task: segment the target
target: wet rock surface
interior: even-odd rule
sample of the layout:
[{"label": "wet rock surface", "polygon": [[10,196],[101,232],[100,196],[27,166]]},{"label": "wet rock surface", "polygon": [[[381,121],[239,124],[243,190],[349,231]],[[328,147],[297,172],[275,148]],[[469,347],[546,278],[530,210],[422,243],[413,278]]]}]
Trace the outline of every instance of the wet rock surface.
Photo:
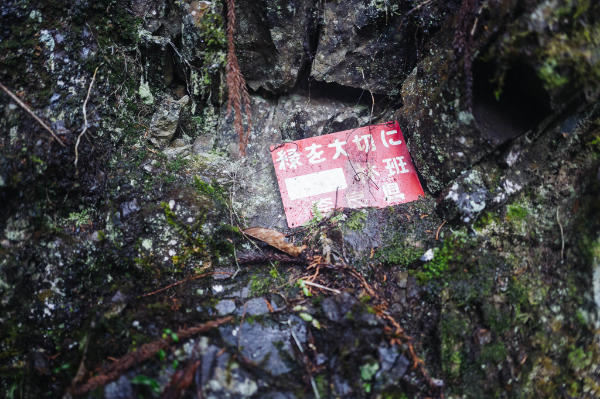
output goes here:
[{"label": "wet rock surface", "polygon": [[238,14],[238,20],[236,36],[237,44],[243,71],[248,85],[254,90],[262,89],[274,93],[285,93],[295,86],[306,63],[310,61],[313,36],[318,23],[319,14],[317,0],[307,0],[287,1],[281,0],[269,0],[259,3],[252,1],[238,1],[236,7]]},{"label": "wet rock surface", "polygon": [[[251,91],[253,125],[246,157],[239,157],[237,137],[225,105],[226,4],[221,2],[152,0],[76,2],[6,0],[0,6],[0,81],[53,129],[63,146],[2,90],[0,100],[0,242],[0,396],[30,398],[63,396],[121,398],[145,397],[266,398],[339,397],[600,397],[600,208],[600,128],[598,48],[600,10],[594,2],[536,1],[522,4],[500,1],[452,2],[372,1],[236,1],[236,51]],[[398,118],[426,193],[425,199],[387,209],[341,210],[328,219],[317,218],[302,228],[288,230],[271,161],[270,146]],[[276,229],[310,250],[292,262],[263,242],[249,239],[242,231],[250,225]]]}]

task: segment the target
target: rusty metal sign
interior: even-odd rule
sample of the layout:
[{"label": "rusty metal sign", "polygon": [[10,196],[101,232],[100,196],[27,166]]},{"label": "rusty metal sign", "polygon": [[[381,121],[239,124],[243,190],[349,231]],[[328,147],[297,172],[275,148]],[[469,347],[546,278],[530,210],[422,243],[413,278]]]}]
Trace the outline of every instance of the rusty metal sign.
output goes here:
[{"label": "rusty metal sign", "polygon": [[416,200],[424,194],[398,123],[394,121],[300,140],[271,147],[271,153],[289,227],[298,227],[314,217],[317,212],[325,216],[339,208],[385,207]]}]

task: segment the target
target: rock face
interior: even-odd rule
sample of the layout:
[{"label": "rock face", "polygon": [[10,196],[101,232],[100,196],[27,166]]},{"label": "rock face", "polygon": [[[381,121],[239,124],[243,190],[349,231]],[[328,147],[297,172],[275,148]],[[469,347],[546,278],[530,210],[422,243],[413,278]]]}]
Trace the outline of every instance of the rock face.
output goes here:
[{"label": "rock face", "polygon": [[415,48],[411,48],[412,38],[404,36],[405,32],[397,30],[401,20],[397,16],[397,11],[392,12],[392,2],[388,5],[381,2],[380,8],[373,2],[355,0],[347,2],[324,2],[322,29],[310,76],[316,80],[369,90],[379,94],[388,94],[399,86],[414,63],[416,58]]},{"label": "rock face", "polygon": [[168,144],[175,134],[179,123],[181,109],[189,102],[189,96],[185,96],[178,100],[168,97],[160,104],[157,110],[152,117],[149,129],[152,143],[162,148]]},{"label": "rock face", "polygon": [[[185,0],[76,1],[8,0],[0,2],[0,83],[26,103],[27,111],[0,90],[0,231],[0,397],[58,397],[91,381],[106,382],[81,396],[113,398],[132,397],[280,398],[325,397],[359,398],[492,397],[600,397],[600,265],[600,132],[599,3],[561,0],[510,1],[306,0],[236,0],[236,50],[250,89],[253,123],[246,157],[239,158],[237,137],[225,105],[226,2]],[[315,218],[301,229],[287,229],[271,158],[271,145],[398,119],[427,196],[389,209],[342,210],[328,219]],[[277,229],[294,245],[307,245],[307,251],[294,260],[242,232],[252,226]],[[89,125],[78,146],[78,168],[74,167],[75,144],[84,124],[83,102]],[[64,143],[63,147],[29,113],[44,120]],[[141,355],[167,342],[168,347],[137,363]],[[210,321],[224,318],[223,324],[211,330]],[[126,363],[117,376],[109,372]]]},{"label": "rock face", "polygon": [[264,89],[269,92],[278,93],[286,92],[295,86],[302,70],[309,61],[311,50],[311,42],[313,33],[318,23],[317,0],[266,0],[258,2],[250,0],[236,1],[236,9],[238,21],[236,35],[236,41],[241,66],[248,85],[254,90]]},{"label": "rock face", "polygon": [[411,70],[424,49],[416,47],[425,45],[429,32],[436,30],[444,17],[444,5],[427,7],[427,12],[419,15],[420,23],[416,27],[412,22],[410,15],[415,11],[402,1],[378,1],[352,0],[341,2],[325,2],[323,6],[322,28],[318,40],[318,44],[311,70],[311,77],[315,80],[368,90],[377,94],[398,95],[400,85]]}]

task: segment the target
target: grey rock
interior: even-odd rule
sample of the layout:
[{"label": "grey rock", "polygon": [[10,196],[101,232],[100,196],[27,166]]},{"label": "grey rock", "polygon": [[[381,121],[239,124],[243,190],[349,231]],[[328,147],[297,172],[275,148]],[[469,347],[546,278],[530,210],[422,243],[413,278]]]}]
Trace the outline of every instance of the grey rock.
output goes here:
[{"label": "grey rock", "polygon": [[407,291],[406,295],[407,299],[412,299],[418,297],[420,289],[419,290],[419,285],[414,277],[410,276],[408,279],[407,286]]},{"label": "grey rock", "polygon": [[135,212],[136,212],[140,210],[137,199],[134,198],[133,200],[126,202],[122,203],[121,206],[121,211],[122,215],[124,218]]},{"label": "grey rock", "polygon": [[324,313],[327,318],[332,321],[336,322],[340,322],[344,319],[346,315],[358,301],[349,294],[344,292],[340,295],[333,297],[328,297],[324,299],[321,305]]},{"label": "grey rock", "polygon": [[176,101],[176,100],[169,96],[162,101],[153,115],[150,124],[150,139],[152,143],[160,147],[165,147],[175,134],[179,122],[180,112],[183,107],[188,104],[189,98],[187,95]]},{"label": "grey rock", "polygon": [[128,297],[119,290],[117,290],[117,291],[113,296],[111,299],[111,302],[114,303],[119,303],[126,302],[127,298]]},{"label": "grey rock", "polygon": [[230,356],[221,356],[225,359],[219,359],[217,367],[215,369],[212,377],[203,388],[208,393],[205,397],[212,398],[230,397],[243,398],[247,398],[253,396],[258,390],[258,384],[247,371],[240,368],[238,364],[230,360]]},{"label": "grey rock", "polygon": [[452,219],[458,215],[464,223],[470,223],[474,222],[478,214],[484,210],[489,199],[489,194],[480,174],[477,170],[471,170],[466,172],[453,182],[444,198],[445,210],[447,214],[447,219]]},{"label": "grey rock", "polygon": [[126,376],[122,375],[117,381],[112,382],[105,386],[104,391],[104,397],[107,399],[127,399],[134,398],[133,388],[129,380]]},{"label": "grey rock", "polygon": [[351,385],[344,379],[340,376],[340,375],[336,374],[333,377],[333,390],[336,396],[345,397],[353,392]]},{"label": "grey rock", "polygon": [[406,31],[407,25],[398,11],[390,9],[399,6],[393,2],[378,2],[359,0],[350,0],[341,2],[324,2],[323,25],[311,71],[311,77],[320,81],[337,83],[341,85],[370,90],[374,93],[399,94],[397,89],[405,77],[412,69],[416,62],[416,53],[413,48],[413,37]]},{"label": "grey rock", "polygon": [[228,279],[234,274],[236,270],[235,267],[215,267],[214,270],[215,274],[212,276],[213,280],[224,280]]},{"label": "grey rock", "polygon": [[215,308],[220,316],[226,315],[231,313],[235,311],[236,307],[235,301],[231,300],[220,300],[215,306]]},{"label": "grey rock", "polygon": [[163,150],[163,154],[167,156],[170,160],[171,159],[178,157],[184,157],[191,154],[192,150],[192,145],[183,145],[181,146],[173,147],[169,147]]},{"label": "grey rock", "polygon": [[238,0],[235,5],[239,21],[236,33],[236,46],[242,70],[249,86],[254,90],[263,89],[275,93],[285,92],[292,88],[296,83],[301,70],[309,61],[310,31],[316,27],[318,15],[316,11],[316,0],[298,0],[294,1],[280,0],[268,0],[258,3],[253,0]]},{"label": "grey rock", "polygon": [[399,355],[398,350],[394,347],[389,348],[385,346],[381,346],[378,348],[379,362],[381,371],[388,371],[392,368],[396,361]]},{"label": "grey rock", "polygon": [[[291,346],[292,337],[291,336],[290,327],[286,324],[282,325],[267,321],[264,324],[244,322],[240,327],[222,326],[219,330],[225,342],[229,345],[240,348],[242,355],[261,366],[265,371],[274,376],[285,374],[292,370],[292,365],[285,359],[288,357],[293,357],[293,350]],[[303,321],[297,317],[293,316],[291,318],[295,336],[303,344],[306,340],[306,327]]]},{"label": "grey rock", "polygon": [[[215,360],[220,350],[217,346],[210,345],[203,351],[202,356],[202,361],[201,365],[200,370],[197,371],[196,377],[197,383],[200,382],[199,386],[205,386],[208,381],[212,376],[215,365]],[[225,352],[226,357],[230,356]]]},{"label": "grey rock", "polygon": [[269,311],[266,300],[266,299],[261,297],[259,298],[253,298],[246,302],[244,306],[246,314],[254,316],[261,315],[268,313]]}]

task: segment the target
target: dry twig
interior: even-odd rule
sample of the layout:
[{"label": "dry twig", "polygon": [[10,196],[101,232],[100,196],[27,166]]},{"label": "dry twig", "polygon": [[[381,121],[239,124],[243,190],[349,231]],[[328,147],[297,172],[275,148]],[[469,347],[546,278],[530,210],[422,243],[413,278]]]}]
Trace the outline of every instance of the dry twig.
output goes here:
[{"label": "dry twig", "polygon": [[46,123],[41,120],[30,108],[13,93],[5,86],[0,82],[0,88],[4,91],[20,106],[36,120],[43,128],[49,132],[52,136],[61,146],[65,147],[65,144],[63,142]]},{"label": "dry twig", "polygon": [[305,284],[310,286],[314,286],[314,287],[332,292],[339,295],[340,293],[341,295],[341,291],[316,283],[309,281],[304,281]]},{"label": "dry twig", "polygon": [[197,275],[193,275],[186,278],[178,281],[156,290],[149,293],[143,294],[142,297],[146,297],[154,295],[167,290],[174,287],[190,281],[198,279],[211,275],[230,275],[230,273],[224,272],[208,272]]},{"label": "dry twig", "polygon": [[436,241],[439,240],[439,235],[442,228],[446,223],[448,221],[444,220],[440,225],[438,228],[436,232],[436,236],[435,237]]},{"label": "dry twig", "polygon": [[99,66],[95,70],[87,92],[87,95],[84,101],[82,108],[84,119],[84,125],[82,130],[80,134],[78,135],[75,146],[75,159],[74,164],[77,172],[78,172],[77,167],[79,157],[78,150],[79,145],[82,137],[86,132],[88,128],[88,124],[86,107],[89,99],[90,95],[96,76]]}]

